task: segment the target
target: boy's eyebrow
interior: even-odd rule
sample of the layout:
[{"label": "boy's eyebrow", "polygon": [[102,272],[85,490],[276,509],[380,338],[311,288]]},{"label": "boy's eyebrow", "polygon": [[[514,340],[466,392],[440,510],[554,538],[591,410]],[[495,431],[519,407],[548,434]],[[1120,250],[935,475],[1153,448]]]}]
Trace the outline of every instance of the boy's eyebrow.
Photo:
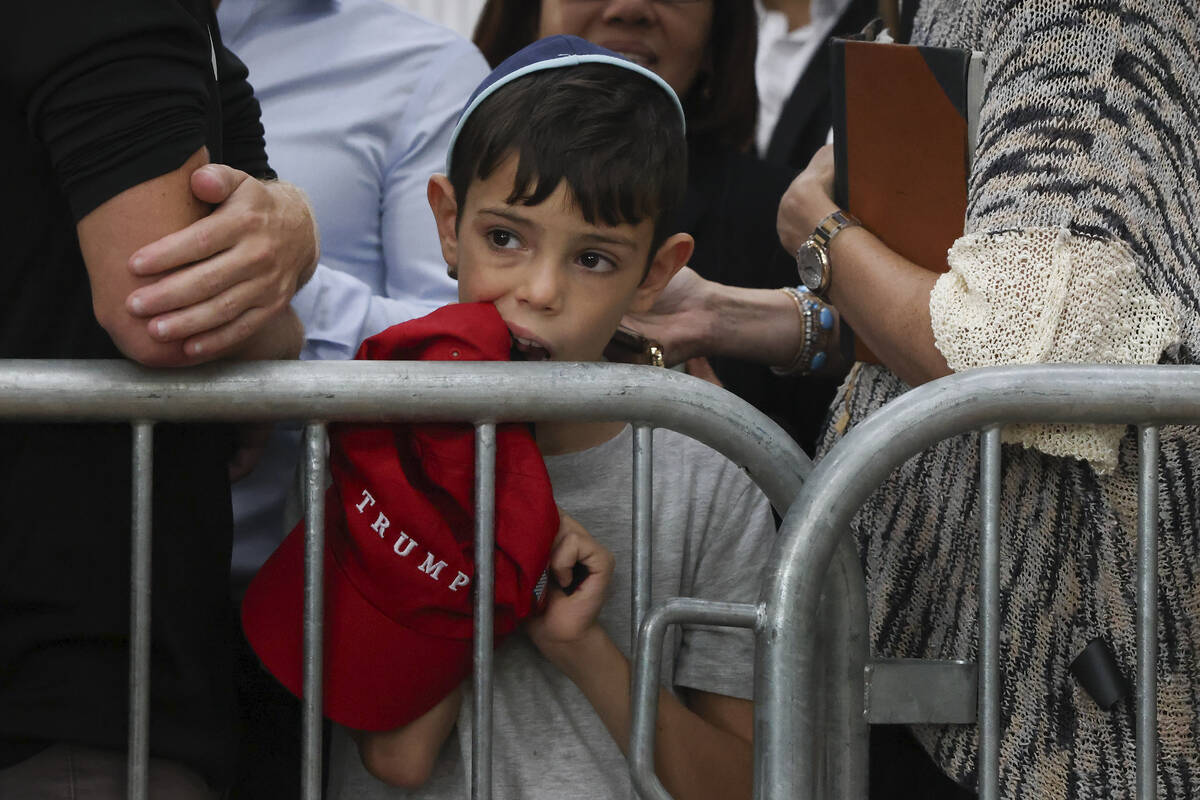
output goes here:
[{"label": "boy's eyebrow", "polygon": [[[635,250],[638,244],[633,238],[616,235],[593,232],[581,234],[580,238],[596,243],[624,246]],[[489,208],[480,208],[480,213],[495,215],[513,222],[538,227],[533,221],[524,216],[504,208]]]},{"label": "boy's eyebrow", "polygon": [[481,208],[480,213],[489,214],[507,219],[513,222],[528,225],[536,225],[533,221],[526,217],[503,208]]},{"label": "boy's eyebrow", "polygon": [[597,243],[624,246],[632,249],[636,249],[637,245],[636,241],[630,238],[620,236],[595,233],[582,234],[581,238]]}]

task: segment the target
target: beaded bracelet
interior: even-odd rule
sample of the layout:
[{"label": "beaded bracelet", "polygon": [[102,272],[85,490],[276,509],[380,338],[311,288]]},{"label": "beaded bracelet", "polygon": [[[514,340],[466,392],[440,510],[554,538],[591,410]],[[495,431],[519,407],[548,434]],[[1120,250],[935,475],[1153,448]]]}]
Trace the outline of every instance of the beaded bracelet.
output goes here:
[{"label": "beaded bracelet", "polygon": [[803,329],[803,339],[792,362],[786,367],[772,367],[772,372],[781,376],[797,374],[806,375],[822,368],[828,361],[826,350],[834,325],[834,318],[832,309],[804,288],[783,287],[780,291],[785,292],[793,301],[800,317]]}]

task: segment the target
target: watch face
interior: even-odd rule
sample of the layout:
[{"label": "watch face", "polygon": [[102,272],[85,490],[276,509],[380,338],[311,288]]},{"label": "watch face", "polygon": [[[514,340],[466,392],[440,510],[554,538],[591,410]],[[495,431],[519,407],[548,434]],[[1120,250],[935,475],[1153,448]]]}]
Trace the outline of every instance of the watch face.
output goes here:
[{"label": "watch face", "polygon": [[823,248],[811,240],[807,240],[799,249],[797,253],[797,264],[800,279],[809,290],[815,293],[821,292],[824,288],[823,283],[826,272],[826,257]]}]

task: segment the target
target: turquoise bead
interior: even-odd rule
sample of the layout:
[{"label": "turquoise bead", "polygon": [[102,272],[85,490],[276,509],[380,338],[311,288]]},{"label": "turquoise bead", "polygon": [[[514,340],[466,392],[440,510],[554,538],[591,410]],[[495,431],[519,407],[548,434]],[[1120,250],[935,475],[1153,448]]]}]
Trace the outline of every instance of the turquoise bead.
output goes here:
[{"label": "turquoise bead", "polygon": [[831,309],[827,307],[821,309],[820,316],[820,324],[822,329],[827,330],[832,330],[834,322],[833,313]]},{"label": "turquoise bead", "polygon": [[822,368],[826,361],[826,355],[823,351],[819,351],[812,357],[811,364],[811,370],[818,370]]}]

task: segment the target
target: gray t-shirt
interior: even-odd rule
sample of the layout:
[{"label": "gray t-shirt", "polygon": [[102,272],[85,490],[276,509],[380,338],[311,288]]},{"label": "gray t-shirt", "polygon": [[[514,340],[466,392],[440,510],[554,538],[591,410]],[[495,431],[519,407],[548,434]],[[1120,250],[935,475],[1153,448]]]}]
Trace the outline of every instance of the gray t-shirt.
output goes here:
[{"label": "gray t-shirt", "polygon": [[[740,469],[715,451],[685,436],[666,430],[653,432],[653,602],[677,595],[740,602],[756,602],[774,536],[774,523],[766,498]],[[525,636],[512,636],[496,653],[494,688],[493,782],[496,800],[562,797],[603,800],[633,797],[626,761],[588,701],[574,683],[543,658]],[[585,451],[545,458],[557,502],[615,555],[616,569],[599,621],[627,658],[631,656],[632,433],[628,426],[617,437]],[[753,637],[747,630],[697,627],[671,633],[663,657],[663,683],[741,698],[753,696]],[[332,800],[411,797],[459,799],[469,796],[471,698],[468,686],[458,724],[442,752],[433,777],[422,789],[411,793],[382,784],[367,773],[344,731],[335,731],[330,783]]]}]

